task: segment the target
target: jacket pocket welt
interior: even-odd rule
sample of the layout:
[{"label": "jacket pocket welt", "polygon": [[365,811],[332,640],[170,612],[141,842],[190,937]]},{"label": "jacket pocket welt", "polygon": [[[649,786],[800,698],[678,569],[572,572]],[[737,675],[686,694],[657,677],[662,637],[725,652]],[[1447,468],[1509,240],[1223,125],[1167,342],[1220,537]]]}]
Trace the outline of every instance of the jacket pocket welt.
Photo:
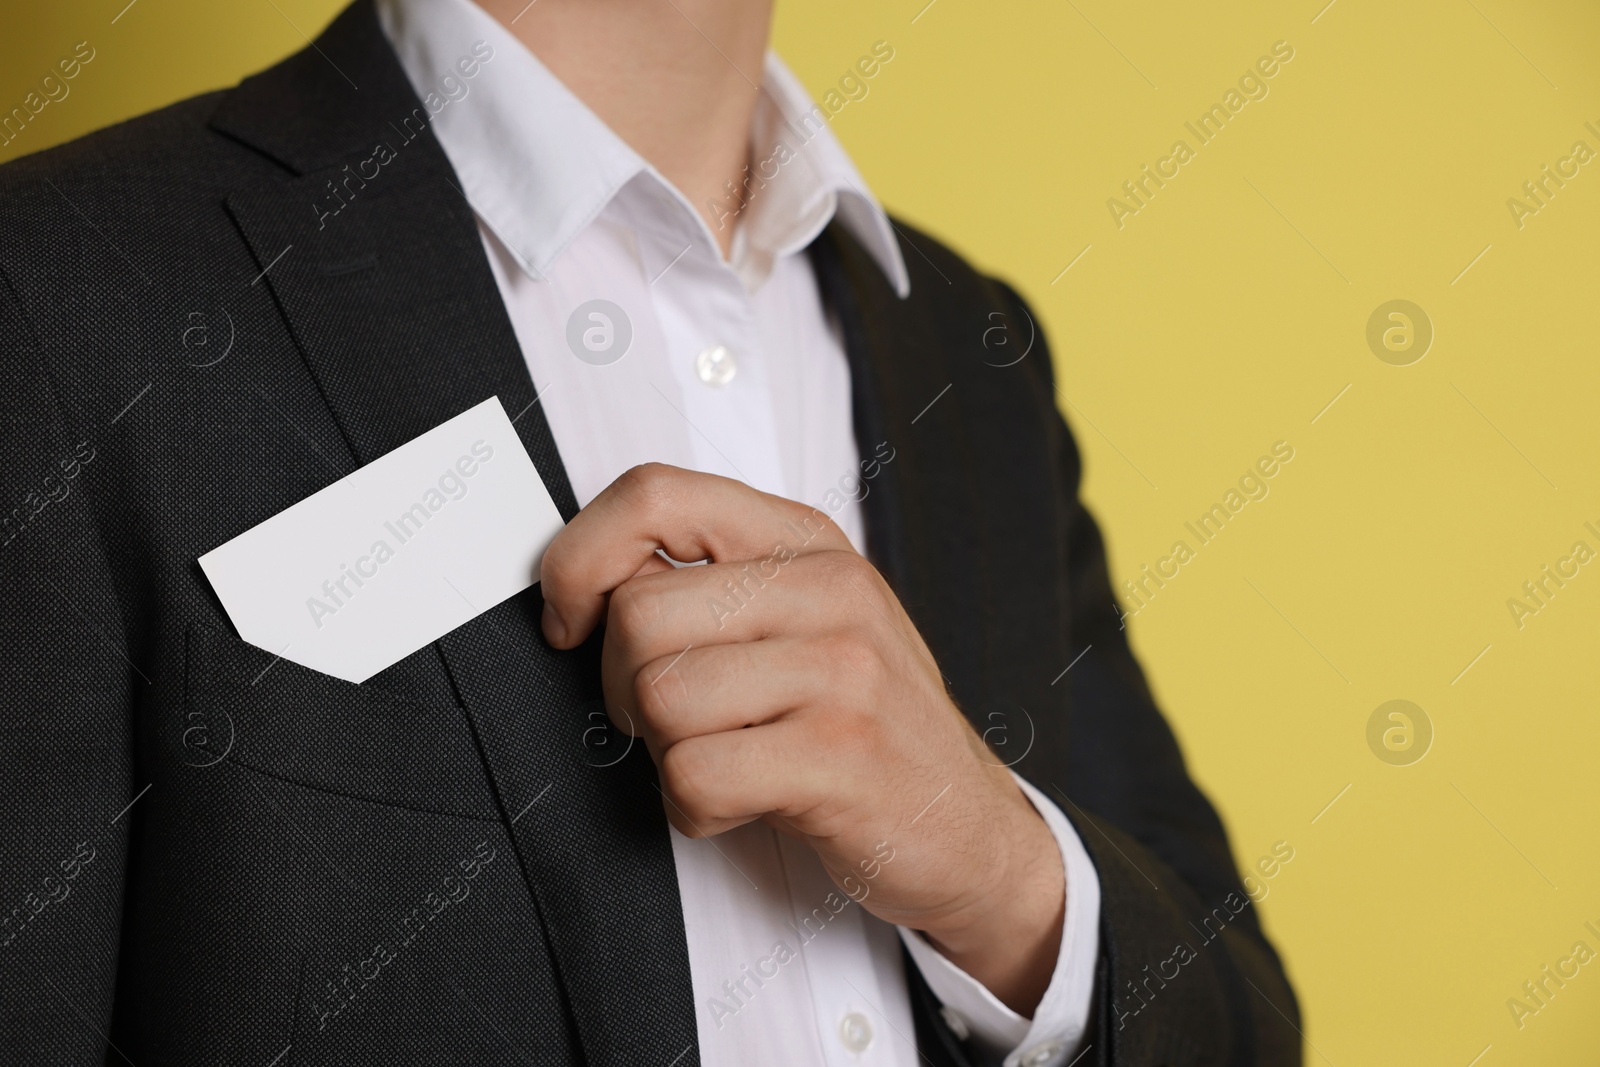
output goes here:
[{"label": "jacket pocket welt", "polygon": [[222,760],[311,789],[414,810],[488,820],[500,818],[466,717],[460,706],[409,700],[403,693],[347,682],[282,659],[237,639],[190,624],[186,634],[186,721],[204,728],[189,734],[203,739],[206,761]]}]

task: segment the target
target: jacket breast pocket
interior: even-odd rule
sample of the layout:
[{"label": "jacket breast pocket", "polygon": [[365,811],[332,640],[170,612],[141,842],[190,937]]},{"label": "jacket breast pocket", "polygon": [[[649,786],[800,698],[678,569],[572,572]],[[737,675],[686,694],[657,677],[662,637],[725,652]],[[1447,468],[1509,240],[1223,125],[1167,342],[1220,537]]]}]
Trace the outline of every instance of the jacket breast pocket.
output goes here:
[{"label": "jacket breast pocket", "polygon": [[464,710],[453,702],[412,700],[405,693],[375,685],[350,683],[283,660],[235,638],[191,624],[186,635],[185,745],[190,763],[230,761],[239,767],[315,790],[430,813],[494,820],[500,817]]}]

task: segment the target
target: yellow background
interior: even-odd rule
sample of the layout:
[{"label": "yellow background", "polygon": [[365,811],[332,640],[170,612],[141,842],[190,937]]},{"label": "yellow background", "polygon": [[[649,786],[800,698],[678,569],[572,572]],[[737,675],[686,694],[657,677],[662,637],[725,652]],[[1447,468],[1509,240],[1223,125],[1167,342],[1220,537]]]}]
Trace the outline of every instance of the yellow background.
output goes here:
[{"label": "yellow background", "polygon": [[[1600,268],[1600,161],[1592,162],[1519,230],[1505,202],[1581,139],[1598,151],[1600,6],[1575,0],[1236,1],[1222,5],[1013,2],[780,3],[777,47],[819,96],[880,38],[897,53],[833,124],[886,206],[1012,280],[1043,316],[1087,465],[1087,496],[1107,529],[1117,581],[1158,560],[1273,442],[1289,441],[1296,457],[1129,625],[1197,777],[1223,811],[1242,867],[1286,840],[1296,851],[1260,906],[1303,1000],[1308,1062],[1502,1067],[1591,1063],[1600,1040],[1600,965],[1591,964],[1518,1029],[1505,1002],[1572,947],[1600,917],[1596,697],[1600,563],[1591,563],[1519,630],[1505,602],[1580,539],[1600,550],[1600,508],[1594,323]],[[0,101],[8,111],[56,59],[87,38],[99,55],[1,158],[43,147],[198,91],[223,86],[303,45],[336,11],[328,0],[140,0],[17,6],[0,36]],[[1364,339],[1371,311],[1396,297],[1421,305],[1437,330],[1430,352],[1410,367],[1380,363]],[[1432,750],[1409,767],[1381,763],[1365,740],[1370,713],[1391,698],[1415,701],[1434,724]],[[1200,148],[1185,129],[1280,39],[1296,54],[1214,142]],[[1119,230],[1105,202],[1182,136],[1197,156]]]}]

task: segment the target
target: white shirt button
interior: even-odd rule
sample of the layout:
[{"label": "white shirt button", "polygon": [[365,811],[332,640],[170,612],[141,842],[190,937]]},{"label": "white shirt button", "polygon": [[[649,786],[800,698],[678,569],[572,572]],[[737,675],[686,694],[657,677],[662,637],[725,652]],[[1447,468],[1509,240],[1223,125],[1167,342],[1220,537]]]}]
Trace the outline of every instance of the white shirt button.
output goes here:
[{"label": "white shirt button", "polygon": [[1051,1060],[1062,1052],[1063,1046],[1061,1042],[1055,1041],[1049,1041],[1024,1051],[1020,1060],[1021,1067],[1045,1067]]},{"label": "white shirt button", "polygon": [[702,350],[696,357],[695,363],[697,376],[705,384],[719,387],[728,384],[734,377],[737,370],[737,362],[734,356],[725,346],[718,345]]},{"label": "white shirt button", "polygon": [[970,1029],[965,1019],[955,1010],[947,1005],[943,1005],[940,1010],[943,1020],[958,1040],[965,1041],[970,1037]]},{"label": "white shirt button", "polygon": [[850,1012],[841,1019],[839,1029],[841,1042],[849,1051],[859,1053],[865,1051],[870,1045],[874,1036],[870,1022],[865,1015],[858,1012]]}]

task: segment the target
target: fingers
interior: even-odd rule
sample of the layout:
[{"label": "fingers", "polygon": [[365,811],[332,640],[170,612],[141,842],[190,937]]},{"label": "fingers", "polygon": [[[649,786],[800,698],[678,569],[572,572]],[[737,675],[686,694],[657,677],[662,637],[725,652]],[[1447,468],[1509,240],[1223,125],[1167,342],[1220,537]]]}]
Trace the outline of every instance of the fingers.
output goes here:
[{"label": "fingers", "polygon": [[[693,650],[780,637],[806,637],[834,645],[840,658],[853,654],[839,638],[853,637],[865,642],[878,630],[883,640],[901,640],[887,635],[887,626],[902,613],[882,579],[858,554],[843,552],[815,552],[783,562],[769,559],[758,564],[713,564],[631,579],[611,595],[601,667],[608,708],[619,723],[628,718],[617,714],[618,708],[632,709],[636,677],[651,661],[666,661]],[[666,668],[662,662],[649,674],[653,678]],[[827,671],[829,663],[816,663],[817,668]]]},{"label": "fingers", "polygon": [[698,736],[680,742],[667,749],[660,761],[660,774],[668,819],[679,831],[690,837],[710,837],[771,813],[786,819],[795,818],[839,792],[845,784],[839,764],[827,759],[795,759],[795,753],[815,744],[814,731],[794,719],[785,719],[764,726]]},{"label": "fingers", "polygon": [[540,573],[546,607],[544,621],[545,637],[557,648],[572,648],[585,639],[602,617],[607,595],[636,574],[659,548],[678,561],[763,560],[781,549],[792,554],[848,547],[848,541],[822,511],[758,491],[733,480],[655,463],[632,468],[606,488],[557,535],[544,555]]},{"label": "fingers", "polygon": [[607,642],[615,641],[640,662],[673,648],[755,639],[775,633],[823,632],[864,607],[860,596],[867,595],[874,605],[881,607],[888,589],[871,564],[850,550],[682,568],[639,576],[612,592],[607,609]]},{"label": "fingers", "polygon": [[633,676],[632,714],[624,717],[658,754],[691,737],[764,724],[810,707],[825,706],[855,679],[859,653],[844,639],[807,640],[775,638],[761,641],[693,648],[648,663]]}]

